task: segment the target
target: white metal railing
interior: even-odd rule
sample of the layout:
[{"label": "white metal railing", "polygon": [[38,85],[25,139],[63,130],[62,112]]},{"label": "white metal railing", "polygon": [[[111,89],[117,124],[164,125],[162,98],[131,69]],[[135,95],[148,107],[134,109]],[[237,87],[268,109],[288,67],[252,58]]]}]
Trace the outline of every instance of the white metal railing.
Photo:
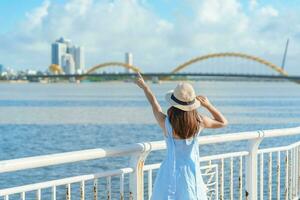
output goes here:
[{"label": "white metal railing", "polygon": [[[299,171],[300,163],[299,155],[300,141],[294,143],[287,146],[275,147],[264,149],[258,149],[259,145],[264,138],[291,136],[294,135],[300,135],[300,127],[295,128],[279,129],[206,136],[201,136],[199,140],[199,145],[241,141],[248,141],[248,148],[244,151],[227,153],[202,157],[200,159],[202,174],[207,186],[207,193],[210,199],[281,199],[298,199],[300,195]],[[0,161],[0,173],[12,172],[23,170],[95,159],[99,159],[120,156],[130,156],[130,160],[129,164],[120,169],[111,170],[98,173],[65,178],[15,187],[0,189],[0,198],[7,200],[12,199],[20,199],[25,200],[28,193],[35,192],[35,199],[42,199],[42,191],[46,189],[51,189],[52,200],[57,200],[57,188],[62,186],[65,187],[65,199],[71,200],[72,188],[79,184],[79,193],[77,194],[82,200],[86,198],[86,189],[89,183],[93,189],[93,199],[97,200],[100,194],[100,190],[98,184],[99,181],[105,181],[105,188],[101,190],[108,199],[129,199],[134,199],[139,200],[146,199],[150,199],[152,192],[153,178],[153,172],[159,168],[159,163],[144,165],[146,159],[149,153],[152,152],[165,149],[166,147],[164,140],[153,142],[139,143],[112,148],[103,148],[70,152],[10,160]],[[118,179],[118,191],[111,191],[116,188],[116,184],[112,184],[112,179]],[[145,188],[144,181],[148,184]]]}]

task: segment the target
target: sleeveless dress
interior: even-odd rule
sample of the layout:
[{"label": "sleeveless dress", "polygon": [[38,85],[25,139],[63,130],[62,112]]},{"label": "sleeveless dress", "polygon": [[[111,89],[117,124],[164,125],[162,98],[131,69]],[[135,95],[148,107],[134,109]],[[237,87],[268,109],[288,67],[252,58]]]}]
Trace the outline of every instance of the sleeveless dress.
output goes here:
[{"label": "sleeveless dress", "polygon": [[165,126],[167,134],[165,138],[166,143],[167,147],[167,155],[162,163],[155,180],[153,191],[151,198],[151,200],[207,200],[206,190],[207,190],[206,186],[203,181],[200,169],[199,156],[199,150],[198,141],[197,137],[199,133],[192,138],[188,139],[177,139],[173,138],[173,130],[168,117],[166,117],[165,122]]}]

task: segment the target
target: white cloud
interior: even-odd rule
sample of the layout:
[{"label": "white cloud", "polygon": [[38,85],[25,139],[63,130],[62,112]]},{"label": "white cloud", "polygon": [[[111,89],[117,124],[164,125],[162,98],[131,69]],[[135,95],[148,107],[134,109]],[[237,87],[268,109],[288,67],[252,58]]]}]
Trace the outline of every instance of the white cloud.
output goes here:
[{"label": "white cloud", "polygon": [[263,16],[261,17],[277,17],[279,13],[278,12],[276,9],[271,6],[264,6],[266,7],[262,7],[260,10],[260,14]]},{"label": "white cloud", "polygon": [[50,1],[49,0],[45,0],[41,6],[37,8],[30,12],[27,12],[26,15],[27,19],[26,23],[23,28],[32,29],[40,25],[41,25],[43,18],[45,18],[48,14],[48,9],[50,5]]},{"label": "white cloud", "polygon": [[240,3],[235,0],[228,0],[224,1],[220,0],[203,0],[199,10],[198,9],[200,20],[201,22],[206,23],[216,23],[224,21],[227,18],[237,17],[240,13]]},{"label": "white cloud", "polygon": [[72,13],[76,13],[82,16],[83,15],[87,12],[90,6],[92,5],[93,1],[91,0],[70,0],[70,1],[66,3],[65,8],[65,10]]},{"label": "white cloud", "polygon": [[[181,15],[175,15],[173,21],[169,21],[161,17],[152,9],[143,0],[117,0],[113,1],[105,0],[70,0],[63,4],[57,4],[53,1],[45,0],[41,6],[28,13],[26,20],[20,23],[13,32],[5,34],[0,37],[0,61],[9,66],[26,67],[38,66],[45,69],[50,63],[50,44],[56,39],[63,36],[71,39],[74,43],[85,46],[88,67],[106,61],[124,61],[124,52],[131,51],[134,55],[134,63],[139,66],[145,71],[169,71],[178,64],[192,57],[212,52],[231,51],[240,51],[261,56],[265,56],[273,61],[278,63],[278,57],[281,56],[285,40],[288,36],[294,36],[291,40],[291,44],[300,42],[300,29],[291,27],[299,27],[299,14],[282,13],[270,5],[261,6],[254,0],[250,1],[251,10],[246,11],[243,7],[241,1],[235,0],[186,0],[194,5],[191,10],[180,10]],[[294,60],[287,63],[298,63],[296,54],[300,54],[300,45],[291,45],[290,53]],[[288,19],[289,24],[285,24]]]}]

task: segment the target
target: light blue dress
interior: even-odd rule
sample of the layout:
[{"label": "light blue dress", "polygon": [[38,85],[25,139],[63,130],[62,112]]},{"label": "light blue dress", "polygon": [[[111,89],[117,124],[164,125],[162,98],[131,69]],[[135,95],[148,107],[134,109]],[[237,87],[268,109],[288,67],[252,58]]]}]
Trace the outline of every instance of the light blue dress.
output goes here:
[{"label": "light blue dress", "polygon": [[152,197],[151,196],[151,200],[207,200],[206,186],[203,181],[200,169],[198,140],[197,138],[198,134],[194,137],[190,139],[177,139],[173,138],[173,134],[172,127],[169,121],[168,117],[166,117],[165,124],[167,135],[165,138],[167,147],[167,155],[162,163],[155,180]]}]

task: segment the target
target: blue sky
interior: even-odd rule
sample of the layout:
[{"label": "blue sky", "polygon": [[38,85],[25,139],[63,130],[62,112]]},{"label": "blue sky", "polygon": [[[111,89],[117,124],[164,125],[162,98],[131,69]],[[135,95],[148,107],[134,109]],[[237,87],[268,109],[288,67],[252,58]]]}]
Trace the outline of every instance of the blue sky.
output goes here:
[{"label": "blue sky", "polygon": [[[5,32],[13,29],[20,20],[25,17],[26,13],[35,8],[36,7],[40,6],[43,1],[41,0],[26,0],[26,3],[20,3],[20,0],[2,0],[0,3],[0,24],[2,25],[1,32]],[[190,7],[185,1],[179,0],[150,0],[145,3],[152,9],[160,16],[164,18],[172,21],[174,18],[174,14],[178,8],[183,7],[189,8]],[[269,4],[274,6],[280,9],[284,8],[297,10],[300,9],[300,5],[298,0],[289,0],[285,1],[279,0],[265,0],[260,2],[260,4],[265,5]],[[249,1],[245,0],[240,3],[245,7],[249,6]],[[54,3],[63,4],[68,0],[55,0]]]},{"label": "blue sky", "polygon": [[123,60],[125,51],[133,51],[135,59],[135,64],[139,66],[145,71],[170,71],[172,67],[185,61],[190,58],[208,53],[231,51],[237,51],[259,56],[278,64],[281,60],[284,44],[287,38],[291,38],[287,67],[292,74],[300,74],[298,67],[300,51],[300,6],[297,0],[248,0],[116,0],[28,0],[24,1],[16,0],[1,0],[0,5],[0,44],[0,63],[19,69],[31,68],[44,69],[50,64],[50,43],[61,36],[69,38],[75,43],[84,46],[86,50],[86,62],[88,67],[101,62],[115,60]]},{"label": "blue sky", "polygon": [[[2,0],[0,3],[0,14],[1,12],[0,19],[0,24],[2,25],[1,32],[6,32],[13,29],[17,24],[17,23],[25,17],[27,12],[29,12],[36,7],[40,6],[43,1],[39,0],[26,0],[26,3],[21,3],[20,5],[20,0]],[[147,6],[155,11],[160,16],[164,18],[169,20],[173,20],[173,15],[171,13],[176,12],[176,8],[186,5],[182,2],[184,1],[176,0],[153,0],[146,2]],[[56,0],[52,2],[54,2],[59,4],[63,4],[68,0]]]},{"label": "blue sky", "polygon": [[[39,0],[26,0],[26,3],[20,3],[20,0],[2,0],[0,3],[0,24],[2,25],[1,32],[5,32],[14,28],[20,20],[25,17],[26,13],[35,8],[36,7],[40,6],[43,1]],[[174,14],[179,7],[189,7],[185,1],[179,0],[150,0],[146,2],[150,8],[154,10],[160,16],[164,18],[169,20],[173,20]],[[277,0],[278,1],[272,0],[264,0],[261,4],[269,4],[276,5],[276,7],[282,7],[299,8],[299,2],[296,0],[281,1]],[[62,4],[68,0],[56,0],[52,2]],[[245,7],[250,3],[246,0],[241,2]]]},{"label": "blue sky", "polygon": [[[19,22],[25,17],[26,17],[26,13],[39,6],[40,6],[43,1],[39,0],[26,0],[26,4],[25,1],[15,0],[2,0],[0,3],[0,14],[1,12],[0,19],[1,28],[0,31],[3,33],[14,29],[18,23]],[[55,2],[59,3],[63,3],[66,1],[62,0],[55,0]],[[19,3],[22,2],[24,3]]]}]

